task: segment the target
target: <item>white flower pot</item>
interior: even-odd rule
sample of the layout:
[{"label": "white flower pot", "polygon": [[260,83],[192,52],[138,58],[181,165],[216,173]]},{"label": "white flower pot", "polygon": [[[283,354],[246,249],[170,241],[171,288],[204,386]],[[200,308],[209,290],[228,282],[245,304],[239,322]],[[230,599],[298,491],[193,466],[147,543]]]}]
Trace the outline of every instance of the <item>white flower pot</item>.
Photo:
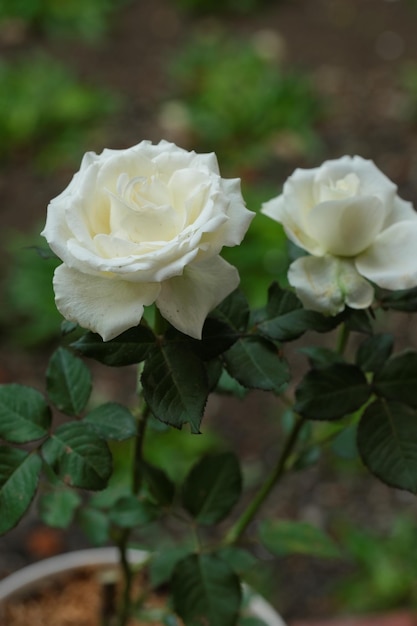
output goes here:
[{"label": "white flower pot", "polygon": [[[62,573],[66,573],[72,570],[92,565],[103,566],[112,566],[118,564],[119,558],[117,549],[113,547],[108,547],[74,551],[46,559],[30,565],[14,573],[0,581],[0,618],[1,616],[1,603],[10,599],[17,594],[28,591],[38,583],[53,578]],[[248,608],[249,614],[264,621],[266,626],[286,626],[273,607],[259,595],[255,594],[251,596]],[[132,562],[139,563],[145,561],[148,555],[145,551],[135,550],[129,550],[129,557]]]}]

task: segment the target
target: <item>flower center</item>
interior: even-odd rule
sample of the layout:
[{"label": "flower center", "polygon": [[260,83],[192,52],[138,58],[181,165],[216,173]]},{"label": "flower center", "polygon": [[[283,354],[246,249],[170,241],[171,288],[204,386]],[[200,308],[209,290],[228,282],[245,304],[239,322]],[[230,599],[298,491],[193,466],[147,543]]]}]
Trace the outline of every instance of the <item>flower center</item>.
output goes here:
[{"label": "flower center", "polygon": [[323,202],[335,200],[339,200],[357,195],[360,184],[360,179],[355,173],[348,173],[346,176],[335,181],[331,180],[321,183],[319,188],[318,201]]},{"label": "flower center", "polygon": [[156,176],[147,177],[139,176],[129,178],[128,173],[121,173],[117,181],[115,194],[110,193],[110,230],[112,235],[135,243],[150,242],[160,243],[172,240],[176,237],[182,226],[181,216],[176,213],[171,204],[168,190],[165,184]]}]

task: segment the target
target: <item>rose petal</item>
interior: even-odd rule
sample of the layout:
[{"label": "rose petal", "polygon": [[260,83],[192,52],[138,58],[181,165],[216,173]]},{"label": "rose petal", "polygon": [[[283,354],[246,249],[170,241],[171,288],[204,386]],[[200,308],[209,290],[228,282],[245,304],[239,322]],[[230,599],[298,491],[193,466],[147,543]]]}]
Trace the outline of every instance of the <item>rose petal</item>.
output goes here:
[{"label": "rose petal", "polygon": [[156,283],[133,283],[85,274],[69,268],[63,264],[56,269],[53,281],[57,307],[65,318],[78,323],[83,327],[101,335],[104,341],[108,341],[128,329],[137,325],[142,318],[144,306],[152,304],[156,299],[160,290],[160,285]]},{"label": "rose petal", "polygon": [[334,201],[323,202],[315,206],[308,215],[307,222],[307,230],[309,235],[320,243],[325,251],[332,255],[349,257],[354,256],[366,249],[373,241],[382,228],[386,213],[383,206],[378,198],[363,196]]},{"label": "rose petal", "polygon": [[221,188],[227,203],[226,207],[227,221],[221,229],[224,246],[232,246],[239,245],[242,241],[251,222],[256,214],[246,208],[245,201],[242,196],[240,179],[235,178],[233,179],[221,179]]},{"label": "rose petal", "polygon": [[45,226],[41,233],[41,234],[47,241],[52,250],[60,259],[65,260],[70,257],[67,247],[67,241],[73,236],[71,231],[69,228],[65,219],[65,213],[66,199],[61,199],[62,193],[61,196],[50,202],[47,209],[47,218]]},{"label": "rose petal", "polygon": [[397,187],[390,179],[385,176],[381,170],[370,160],[365,159],[359,156],[350,157],[346,156],[337,159],[325,161],[320,167],[315,175],[314,190],[315,203],[322,201],[322,197],[323,187],[334,186],[351,174],[355,174],[360,182],[356,194],[362,196],[375,196],[379,198],[384,205],[388,206],[393,202]]},{"label": "rose petal", "polygon": [[355,261],[356,268],[365,277],[383,288],[394,290],[411,288],[417,286],[417,221],[401,221],[391,226],[378,236],[373,244],[363,254],[359,255]]},{"label": "rose petal", "polygon": [[359,309],[366,308],[371,305],[374,293],[372,286],[358,274],[351,262],[338,259],[329,255],[324,257],[305,256],[298,259],[291,264],[288,274],[289,281],[296,291],[305,308],[331,315],[335,315],[344,309],[346,303],[352,308]]},{"label": "rose petal", "polygon": [[301,215],[300,207],[292,196],[282,195],[272,199],[262,205],[261,213],[282,224],[287,237],[294,243],[311,254],[323,255],[325,251],[322,246],[313,239],[307,235],[304,229],[304,225],[301,221],[305,218]]},{"label": "rose petal", "polygon": [[156,303],[163,317],[169,321],[175,328],[192,337],[200,339],[204,322],[209,312],[237,287],[239,283],[239,276],[236,269],[219,256],[216,256],[197,264],[192,264],[186,267],[183,275],[171,279],[162,283],[161,290]]},{"label": "rose petal", "polygon": [[401,197],[396,196],[392,205],[391,211],[388,214],[384,223],[383,229],[387,228],[395,223],[402,221],[417,221],[417,214],[411,202],[403,200]]}]

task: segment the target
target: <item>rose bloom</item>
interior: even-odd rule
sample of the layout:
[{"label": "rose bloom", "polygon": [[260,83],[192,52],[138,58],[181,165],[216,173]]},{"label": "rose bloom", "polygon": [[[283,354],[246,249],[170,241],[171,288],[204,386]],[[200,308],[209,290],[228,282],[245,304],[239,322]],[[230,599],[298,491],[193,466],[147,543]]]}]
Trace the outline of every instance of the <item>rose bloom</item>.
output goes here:
[{"label": "rose bloom", "polygon": [[246,209],[240,190],[240,180],[220,178],[216,155],[191,153],[163,140],[156,146],[146,140],[131,148],[122,150],[104,150],[100,155],[90,152],[83,157],[80,169],[65,190],[49,204],[45,228],[42,233],[55,253],[64,262],[55,270],[54,287],[57,307],[65,318],[100,334],[105,341],[140,323],[145,306],[155,303],[163,317],[183,333],[200,339],[204,321],[208,313],[236,288],[239,282],[238,271],[219,256],[222,246],[235,246],[241,242],[254,214]]},{"label": "rose bloom", "polygon": [[410,203],[401,199],[397,194],[397,187],[370,161],[357,156],[351,157],[346,156],[339,159],[326,161],[320,167],[312,169],[297,169],[284,184],[283,193],[263,205],[262,212],[282,224],[289,239],[310,254],[294,261],[289,268],[288,279],[306,308],[334,315],[343,310],[346,305],[355,309],[368,308],[371,304],[375,295],[372,283],[389,290],[406,289],[417,286],[417,215]]}]

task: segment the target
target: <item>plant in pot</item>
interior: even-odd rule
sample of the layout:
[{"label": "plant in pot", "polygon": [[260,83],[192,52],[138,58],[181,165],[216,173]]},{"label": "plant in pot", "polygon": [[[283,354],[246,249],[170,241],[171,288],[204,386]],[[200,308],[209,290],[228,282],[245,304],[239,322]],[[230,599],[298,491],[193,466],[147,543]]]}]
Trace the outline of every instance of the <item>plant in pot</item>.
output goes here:
[{"label": "plant in pot", "polygon": [[[262,307],[252,311],[239,286],[238,270],[220,257],[222,247],[240,245],[254,215],[246,209],[238,180],[221,178],[215,156],[188,152],[164,140],[155,145],[145,141],[130,149],[88,153],[67,189],[50,203],[43,233],[53,253],[63,261],[54,274],[55,303],[65,319],[63,344],[51,357],[46,374],[46,395],[35,389],[15,384],[0,386],[0,532],[5,533],[23,518],[41,482],[44,517],[63,524],[75,515],[95,542],[115,545],[121,572],[120,590],[107,583],[102,624],[128,625],[147,609],[145,588],[164,584],[167,596],[164,624],[227,626],[260,623],[261,614],[244,615],[243,584],[257,557],[256,545],[279,555],[286,543],[323,555],[336,554],[338,549],[324,532],[308,524],[269,519],[253,524],[269,495],[288,472],[307,465],[344,429],[356,429],[359,454],[366,467],[386,484],[417,492],[417,424],[416,413],[417,351],[394,352],[393,336],[379,331],[384,310],[417,310],[417,214],[373,163],[358,157],[344,157],[310,170],[296,170],[283,187],[282,194],[263,205],[262,213],[283,225],[287,235],[300,252],[288,270],[289,287],[271,284]],[[202,422],[208,395],[217,392],[259,389],[283,400],[285,425],[277,457],[250,497],[242,491],[241,460],[227,448],[203,453],[181,477],[178,468],[159,464],[147,449],[162,442],[167,429],[182,429],[179,438],[204,438]],[[84,359],[93,359],[110,367],[137,366],[135,404],[91,403],[92,378]],[[301,376],[291,368],[291,342],[309,331],[324,334],[326,347],[304,347],[309,369]],[[137,588],[131,546],[146,549],[146,574]],[[169,536],[169,546],[161,536],[162,526]],[[355,346],[348,339],[355,332]]]}]

